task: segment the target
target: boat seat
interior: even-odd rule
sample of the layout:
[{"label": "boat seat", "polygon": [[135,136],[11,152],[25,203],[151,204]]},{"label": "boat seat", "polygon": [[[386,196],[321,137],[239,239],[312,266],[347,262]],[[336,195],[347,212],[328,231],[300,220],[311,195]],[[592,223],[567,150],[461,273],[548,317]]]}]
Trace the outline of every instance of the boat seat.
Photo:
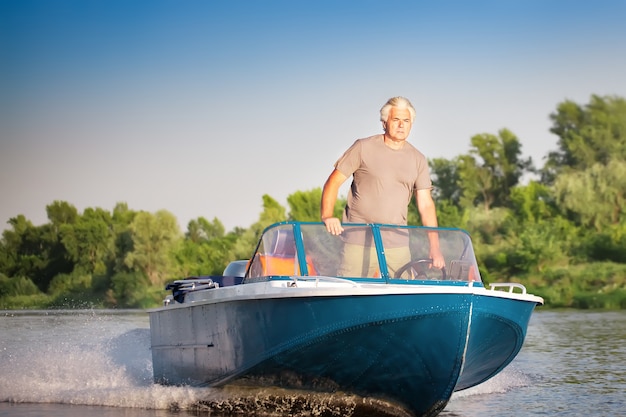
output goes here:
[{"label": "boat seat", "polygon": [[[274,255],[260,255],[259,260],[263,276],[291,276],[295,275],[299,277],[300,273],[295,257],[286,257]],[[309,275],[318,275],[311,260],[307,258],[307,266]]]}]

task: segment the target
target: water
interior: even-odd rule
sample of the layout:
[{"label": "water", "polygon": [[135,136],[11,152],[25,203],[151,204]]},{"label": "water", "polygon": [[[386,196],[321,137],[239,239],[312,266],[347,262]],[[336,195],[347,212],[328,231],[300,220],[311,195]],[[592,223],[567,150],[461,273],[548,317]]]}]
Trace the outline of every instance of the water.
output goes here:
[{"label": "water", "polygon": [[[383,402],[338,394],[331,395],[285,392],[277,390],[256,390],[168,387],[153,384],[149,340],[149,325],[146,313],[135,311],[76,311],[70,312],[0,312],[0,416],[99,417],[180,417],[204,415],[271,416],[353,416],[374,417],[402,415],[402,411],[394,409]],[[505,371],[482,385],[455,394],[441,417],[564,416],[626,416],[626,312],[546,311],[539,308],[532,317],[524,347],[519,355]]]}]

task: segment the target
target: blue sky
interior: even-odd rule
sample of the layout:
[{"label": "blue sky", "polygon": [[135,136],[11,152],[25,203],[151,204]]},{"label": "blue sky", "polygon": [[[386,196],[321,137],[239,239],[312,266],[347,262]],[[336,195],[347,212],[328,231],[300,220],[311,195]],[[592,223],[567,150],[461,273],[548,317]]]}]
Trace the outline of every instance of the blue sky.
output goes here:
[{"label": "blue sky", "polygon": [[268,194],[284,205],[289,194],[322,186],[338,157],[356,139],[381,132],[378,110],[390,96],[406,95],[418,110],[410,141],[430,158],[453,158],[468,151],[471,136],[508,128],[520,138],[523,153],[541,167],[544,155],[556,148],[556,137],[549,133],[549,115],[566,98],[585,105],[593,94],[626,96],[626,1],[518,0],[482,1],[264,1],[0,0],[0,226],[20,213],[38,225],[46,222],[45,206],[56,200],[68,201],[81,211],[90,206],[111,210],[117,202],[127,202],[131,210],[172,211],[184,230],[188,221],[198,217],[219,218],[228,229],[251,226],[262,210],[262,194]]}]

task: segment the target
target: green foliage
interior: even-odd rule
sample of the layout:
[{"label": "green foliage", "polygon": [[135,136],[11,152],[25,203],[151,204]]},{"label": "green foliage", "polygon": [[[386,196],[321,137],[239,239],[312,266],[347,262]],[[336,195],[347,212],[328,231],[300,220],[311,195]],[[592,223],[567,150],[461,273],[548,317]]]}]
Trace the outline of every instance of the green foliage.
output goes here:
[{"label": "green foliage", "polygon": [[473,235],[473,239],[480,243],[489,244],[499,243],[507,234],[507,228],[511,214],[511,210],[503,208],[495,208],[486,212],[480,208],[475,207],[470,209],[465,209],[465,222],[467,230]]},{"label": "green foliage", "polygon": [[439,203],[446,202],[454,206],[459,205],[463,189],[459,186],[460,182],[460,177],[459,173],[461,162],[459,157],[452,160],[448,160],[443,158],[436,158],[429,161],[433,183],[432,195],[439,209]]},{"label": "green foliage", "polygon": [[575,170],[583,171],[597,164],[607,164],[612,160],[626,160],[626,102],[625,98],[610,96],[604,97],[593,95],[589,103],[585,105],[580,105],[568,100],[558,105],[556,112],[549,116],[553,123],[550,131],[558,136],[558,150],[550,153],[542,174],[543,182],[550,183],[560,173]]},{"label": "green foliage", "polygon": [[76,208],[72,205],[67,202],[63,201],[56,200],[51,204],[46,207],[46,211],[48,219],[53,226],[58,227],[65,224],[73,224],[77,220],[78,216],[78,212]]},{"label": "green foliage", "polygon": [[162,210],[154,214],[146,212],[141,212],[136,215],[130,227],[133,245],[133,249],[127,254],[124,262],[131,271],[138,272],[146,276],[152,285],[161,285],[168,279],[175,275],[174,270],[175,266],[173,253],[181,238],[176,218],[169,212]]},{"label": "green foliage", "polygon": [[[230,238],[222,238],[196,243],[188,239],[182,241],[174,256],[180,269],[180,275],[185,277],[189,276],[212,275],[221,275],[226,265],[233,259],[230,255],[233,249],[234,239]],[[247,257],[251,256],[252,250],[249,250]]]},{"label": "green foliage", "polygon": [[234,243],[232,248],[230,252],[230,259],[250,259],[257,245],[260,234],[255,232],[251,229],[247,229]]},{"label": "green foliage", "polygon": [[0,298],[7,297],[24,296],[37,295],[42,294],[35,284],[28,278],[24,277],[19,277],[9,278],[2,274],[0,274]]},{"label": "green foliage", "polygon": [[[289,208],[289,214],[288,219],[291,220],[305,222],[320,222],[320,209],[322,192],[322,188],[318,187],[308,191],[297,191],[287,197],[287,200]],[[333,214],[334,217],[342,218],[343,212],[346,202],[345,197],[338,197],[335,203]]]},{"label": "green foliage", "polygon": [[259,229],[259,231],[263,230],[270,225],[275,223],[280,222],[287,220],[286,209],[282,206],[273,198],[266,194],[262,196],[263,204],[263,210],[259,217],[259,221],[251,226],[252,228]]},{"label": "green foliage", "polygon": [[599,232],[605,227],[626,222],[626,161],[612,160],[605,165],[597,163],[582,171],[576,171],[559,175],[555,180],[554,189],[557,202],[574,215],[574,219],[582,225],[595,228]]},{"label": "green foliage", "polygon": [[197,243],[209,241],[223,237],[225,233],[225,229],[221,221],[216,218],[215,217],[211,223],[203,217],[199,217],[198,219],[192,220],[188,223],[186,236],[185,237],[192,242]]},{"label": "green foliage", "polygon": [[41,291],[45,292],[53,276],[58,273],[71,272],[72,264],[68,261],[65,250],[59,239],[58,228],[51,224],[36,227],[22,215],[9,219],[12,229],[4,230],[1,247],[2,255],[0,255],[0,271],[9,277],[16,276],[22,276],[27,277],[33,281]]},{"label": "green foliage", "polygon": [[60,274],[54,277],[49,287],[48,293],[53,296],[75,294],[83,294],[91,292],[92,284],[92,275],[77,272],[69,274]]},{"label": "green foliage", "polygon": [[472,146],[469,155],[460,156],[458,160],[458,185],[462,192],[460,200],[460,204],[465,207],[473,207],[479,204],[483,206],[485,210],[489,210],[492,206],[503,207],[508,205],[511,188],[517,185],[523,174],[533,171],[531,159],[521,159],[521,144],[516,136],[507,129],[501,129],[498,136],[487,134],[474,135],[471,139]]},{"label": "green foliage", "polygon": [[585,261],[593,260],[600,261],[609,261],[626,264],[626,222],[615,225],[607,226],[599,232],[592,233],[588,232],[584,235],[579,246],[584,256]]},{"label": "green foliage", "polygon": [[439,226],[444,227],[452,227],[466,229],[467,227],[467,219],[463,210],[456,205],[447,200],[443,200],[437,207],[437,212],[438,222]]},{"label": "green foliage", "polygon": [[107,294],[107,303],[110,307],[125,308],[147,308],[154,305],[153,287],[151,287],[149,279],[144,275],[136,272],[137,273],[117,273],[112,278],[112,287]]},{"label": "green foliage", "polygon": [[[287,201],[290,209],[289,214],[289,219],[305,222],[315,222],[320,221],[320,208],[322,192],[321,186],[312,190],[306,192],[298,191],[288,196]],[[339,207],[339,212],[341,212],[341,207]],[[335,208],[337,210],[337,203]]]},{"label": "green foliage", "polygon": [[83,215],[74,220],[73,224],[64,224],[59,227],[59,231],[62,242],[69,256],[74,262],[74,270],[79,270],[85,273],[92,274],[92,273],[99,274],[105,273],[107,261],[112,257],[114,240],[111,215],[107,212],[101,209],[95,209],[89,208],[84,211]]},{"label": "green foliage", "polygon": [[510,204],[514,216],[519,224],[535,223],[559,216],[559,211],[556,205],[554,197],[551,191],[547,186],[536,181],[531,181],[526,185],[519,185],[511,189]]},{"label": "green foliage", "polygon": [[581,265],[565,267],[547,268],[543,271],[540,279],[534,280],[534,284],[528,286],[532,291],[543,297],[548,305],[552,307],[597,308],[613,309],[626,307],[626,265],[604,262],[595,262]]},{"label": "green foliage", "polygon": [[226,236],[224,226],[216,217],[212,222],[208,222],[205,218],[201,217],[188,223],[188,229],[184,240],[180,241],[173,253],[177,268],[178,275],[183,276],[218,275],[222,272],[226,265],[231,259],[231,254],[236,237],[235,233]]},{"label": "green foliage", "polygon": [[529,224],[518,234],[510,235],[506,251],[507,253],[507,266],[509,273],[514,274],[541,271],[549,265],[567,262],[567,257],[563,246],[564,238],[562,231],[554,223],[542,221],[537,223]]},{"label": "green foliage", "polygon": [[45,309],[51,307],[51,300],[49,296],[40,292],[39,294],[29,295],[23,295],[8,297],[0,297],[0,309],[12,310],[33,309]]},{"label": "green foliage", "polygon": [[114,238],[113,249],[113,258],[107,263],[107,275],[110,276],[117,272],[129,272],[130,268],[124,263],[127,256],[134,248],[131,226],[138,212],[129,209],[125,203],[118,203],[113,210],[112,215],[112,225]]}]

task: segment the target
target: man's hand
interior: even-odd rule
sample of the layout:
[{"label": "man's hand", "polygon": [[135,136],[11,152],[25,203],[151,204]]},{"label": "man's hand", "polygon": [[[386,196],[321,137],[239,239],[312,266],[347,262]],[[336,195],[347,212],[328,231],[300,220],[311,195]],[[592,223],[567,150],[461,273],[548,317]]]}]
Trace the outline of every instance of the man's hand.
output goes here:
[{"label": "man's hand", "polygon": [[441,269],[445,267],[445,260],[440,250],[438,248],[436,249],[431,249],[430,254],[429,253],[431,260],[432,258],[432,266],[436,268]]},{"label": "man's hand", "polygon": [[328,218],[323,218],[322,220],[326,227],[326,229],[330,234],[335,235],[340,235],[343,231],[344,230],[339,219],[335,217],[326,217]]}]

